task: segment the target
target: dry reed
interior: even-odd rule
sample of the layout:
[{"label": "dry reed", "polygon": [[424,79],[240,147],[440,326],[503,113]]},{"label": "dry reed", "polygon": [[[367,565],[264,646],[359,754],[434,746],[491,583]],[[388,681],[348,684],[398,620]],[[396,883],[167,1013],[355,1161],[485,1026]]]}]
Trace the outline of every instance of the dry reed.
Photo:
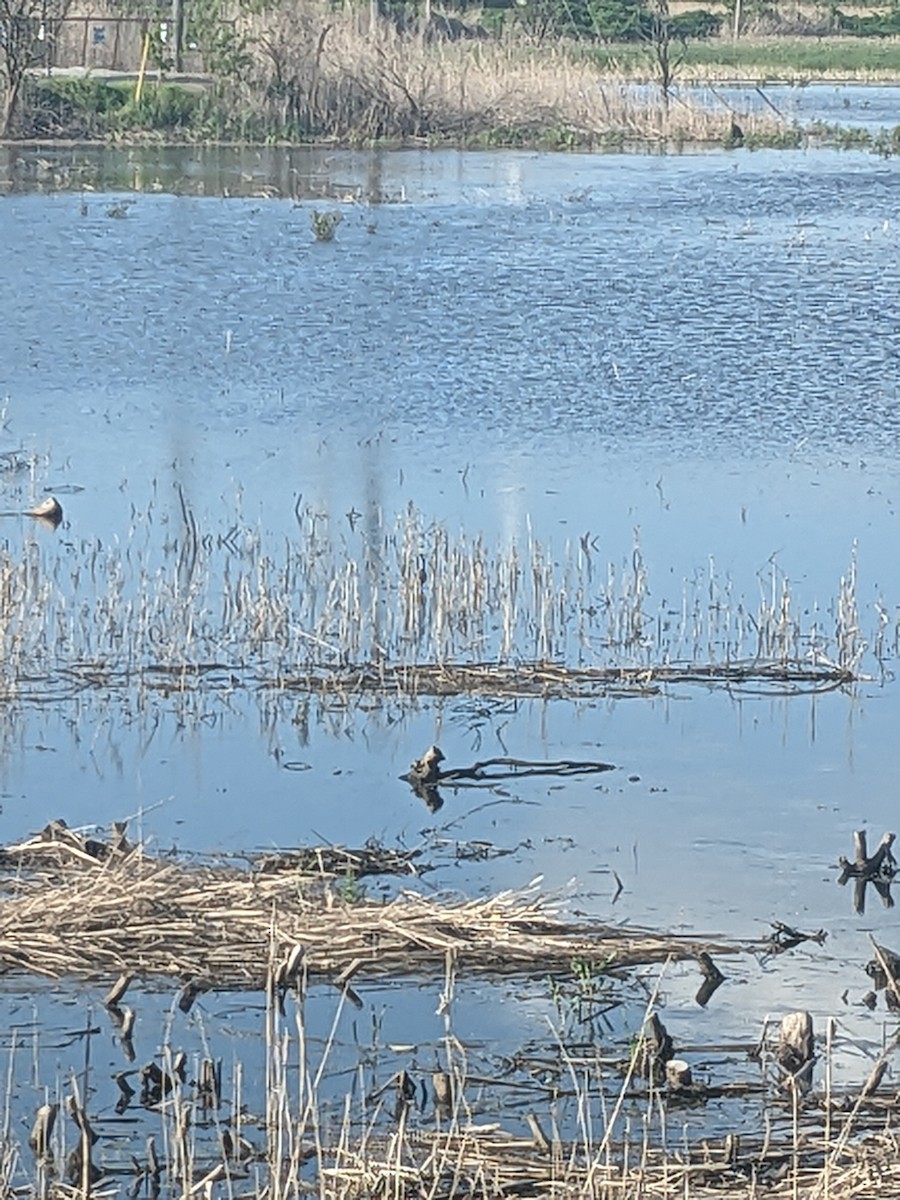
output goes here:
[{"label": "dry reed", "polygon": [[[755,605],[711,567],[684,582],[682,595],[653,597],[652,579],[637,543],[621,563],[608,563],[603,574],[587,536],[558,550],[531,538],[491,548],[482,536],[455,535],[409,508],[393,521],[340,531],[325,512],[298,509],[296,534],[288,540],[273,539],[233,518],[220,532],[200,532],[186,507],[175,530],[149,506],[121,543],[76,542],[59,555],[53,546],[29,541],[15,554],[0,550],[0,697],[40,703],[98,690],[147,698],[193,690],[226,691],[241,687],[280,692],[439,694],[463,692],[542,696],[638,694],[670,685],[694,683],[786,693],[842,687],[859,677],[867,647],[858,600],[855,557],[833,604],[802,606],[777,568],[760,581]],[[879,597],[871,640],[882,654],[896,650],[898,626]]]},{"label": "dry reed", "polygon": [[[730,129],[732,112],[723,105],[716,111],[681,96],[666,105],[658,88],[642,86],[627,78],[602,74],[577,45],[539,45],[512,29],[501,38],[448,38],[435,35],[440,22],[403,29],[363,8],[328,6],[318,0],[313,3],[289,3],[244,19],[254,68],[248,100],[268,95],[266,116],[284,130],[343,140],[447,138],[461,141],[494,136],[506,141],[551,139],[574,144],[601,144],[615,139],[720,141]],[[740,114],[746,135],[770,134],[784,125],[772,112]],[[653,78],[649,54],[644,75]],[[456,33],[468,28],[456,20]]]},{"label": "dry reed", "polygon": [[300,945],[307,975],[328,978],[383,978],[443,971],[449,955],[466,972],[491,975],[538,975],[569,966],[573,959],[619,966],[697,956],[698,952],[733,953],[742,947],[728,940],[653,934],[642,930],[565,921],[554,902],[532,889],[473,900],[442,900],[404,891],[389,903],[366,900],[343,902],[340,883],[320,873],[313,853],[304,871],[291,856],[280,870],[269,855],[257,868],[190,864],[149,854],[139,847],[102,847],[54,823],[39,836],[4,850],[1,865],[0,959],[3,969],[54,978],[71,976],[112,979],[124,973],[196,981],[197,988],[260,989],[265,985],[271,953],[281,958]]},{"label": "dry reed", "polygon": [[[137,975],[153,986],[182,985],[177,1006],[185,1010],[202,989],[265,989],[265,1109],[256,1116],[245,1107],[241,1063],[235,1062],[231,1101],[222,1098],[221,1072],[204,1040],[204,1060],[187,1072],[172,1039],[171,1013],[159,1058],[141,1070],[143,1116],[130,1139],[144,1138],[148,1122],[160,1122],[144,1154],[132,1143],[135,1186],[182,1196],[293,1197],[312,1189],[324,1200],[383,1196],[400,1200],[574,1196],[647,1200],[653,1197],[834,1200],[891,1195],[900,1187],[900,1146],[893,1128],[898,1102],[891,1089],[877,1090],[883,1071],[851,1091],[836,1093],[827,1069],[825,1091],[788,1095],[765,1066],[769,1052],[764,1036],[750,1089],[700,1086],[687,1096],[692,1107],[731,1095],[753,1096],[754,1127],[735,1132],[710,1132],[685,1100],[641,1072],[639,1025],[631,1046],[587,1039],[580,1017],[574,1040],[559,1031],[520,1065],[531,1082],[500,1118],[479,1115],[475,1095],[504,1085],[502,1078],[482,1079],[469,1068],[469,1052],[452,1031],[457,978],[570,976],[573,962],[591,963],[595,981],[620,979],[627,965],[743,948],[722,939],[708,942],[563,920],[557,906],[533,890],[474,901],[446,901],[403,893],[390,903],[342,903],[339,879],[320,873],[318,860],[238,867],[187,863],[128,845],[119,827],[110,846],[84,838],[58,824],[5,852],[0,927],[0,956],[7,971],[119,980],[104,1003],[114,1004]],[[361,981],[424,977],[442,982],[438,1015],[445,1029],[438,1062],[427,1087],[420,1067],[371,1081],[334,1064],[340,1015]],[[80,1114],[82,1158],[70,1158],[71,1186],[56,1179],[68,1154],[62,1128],[35,1159],[38,1178],[58,1196],[112,1195],[121,1169],[124,1130],[117,1125],[92,1148],[82,1130],[105,1127],[89,1113],[88,1049],[83,1078],[65,1083]],[[20,1194],[28,1174],[8,1115],[0,1132],[2,1195]],[[323,978],[340,992],[329,1030],[313,1038],[306,1013],[309,988]],[[7,1114],[16,1088],[13,1040],[7,1082]],[[645,1021],[656,1010],[658,987],[644,991]],[[117,1076],[126,1108],[135,1096],[124,1071]],[[829,1024],[827,1050],[834,1053],[834,1023]],[[366,852],[346,852],[349,859],[366,862]],[[684,1137],[669,1135],[684,1121]]]}]

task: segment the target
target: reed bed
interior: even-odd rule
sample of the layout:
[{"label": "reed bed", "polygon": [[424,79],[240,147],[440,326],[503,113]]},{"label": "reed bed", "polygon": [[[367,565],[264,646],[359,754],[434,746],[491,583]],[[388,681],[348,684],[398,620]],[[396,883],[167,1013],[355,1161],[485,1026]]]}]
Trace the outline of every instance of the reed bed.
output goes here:
[{"label": "reed bed", "polygon": [[[766,1031],[756,1046],[718,1046],[720,1060],[746,1078],[731,1086],[673,1088],[642,1066],[645,1031],[659,1004],[664,965],[639,991],[639,1011],[592,1037],[579,1016],[510,1058],[500,1049],[484,1067],[453,1030],[459,978],[542,979],[550,972],[571,976],[573,962],[593,962],[596,982],[622,980],[630,966],[698,953],[697,940],[562,921],[554,905],[534,891],[463,902],[401,895],[389,904],[340,903],[335,878],[294,868],[270,872],[177,862],[128,845],[120,828],[111,844],[94,842],[57,825],[6,852],[0,950],[6,971],[118,981],[105,999],[123,1064],[85,1048],[82,1074],[39,1091],[60,1114],[56,1129],[35,1123],[30,1156],[8,1120],[1,1133],[4,1196],[24,1194],[34,1184],[40,1194],[81,1198],[131,1194],[279,1198],[311,1193],[327,1200],[530,1197],[624,1197],[628,1200],[787,1197],[832,1200],[891,1195],[900,1182],[897,1097],[888,1086],[833,1091],[827,1061],[823,1088],[799,1091],[770,1068]],[[375,1055],[357,1040],[342,1046],[336,1036],[345,1006],[363,1007],[352,985],[385,979],[431,979],[441,998],[434,1018],[443,1036],[400,1070],[404,1048]],[[189,1028],[173,1019],[207,988],[264,989],[264,1088],[248,1089],[249,1063],[231,1061],[231,1088],[205,1016],[202,1058],[188,1063],[177,1041]],[[176,979],[180,989],[153,1059],[142,1067],[130,1038],[135,1012],[118,1004],[136,976],[157,989]],[[321,979],[337,987],[334,1017],[314,1029],[309,1000]],[[109,1116],[108,1093],[114,1080],[124,1121]],[[722,954],[743,949],[718,937],[701,947]],[[16,1109],[12,1040],[7,1107]],[[825,1058],[835,1052],[835,1022],[829,1022]],[[234,1016],[223,1035],[234,1054]],[[89,1017],[84,1036],[100,1032]],[[694,1046],[700,1061],[716,1057]],[[143,1007],[136,988],[129,1003]]]},{"label": "reed bed", "polygon": [[[723,105],[716,111],[682,96],[669,103],[655,86],[652,55],[645,54],[642,73],[603,72],[578,43],[538,43],[511,26],[502,37],[460,36],[463,31],[479,33],[476,26],[441,16],[431,23],[399,28],[392,20],[373,18],[370,9],[291,1],[245,18],[252,67],[243,91],[243,110],[258,111],[263,122],[294,134],[364,142],[382,138],[409,139],[495,140],[504,143],[548,139],[555,144],[591,145],[630,139],[720,141],[728,136],[733,113]],[[785,124],[775,113],[758,111],[739,114],[745,137],[769,137],[784,131]],[[444,36],[451,23],[457,37]],[[636,81],[651,82],[649,87],[635,86]]]},{"label": "reed bed", "polygon": [[728,940],[659,935],[641,930],[565,921],[555,903],[534,889],[471,900],[433,898],[405,890],[388,904],[355,897],[353,904],[343,900],[338,876],[322,875],[312,853],[306,870],[288,855],[281,870],[269,855],[255,868],[191,864],[150,854],[141,848],[88,843],[56,822],[34,839],[5,849],[0,864],[0,963],[3,969],[57,979],[72,976],[101,979],[127,973],[147,978],[193,980],[199,989],[260,989],[265,986],[273,952],[280,961],[301,953],[304,970],[310,979],[395,978],[443,972],[449,956],[461,970],[485,976],[538,975],[569,966],[574,959],[620,967],[696,956],[701,951],[735,953],[740,947]]},{"label": "reed bed", "polygon": [[[839,1092],[831,1084],[837,1022],[828,1022],[823,1086],[802,1090],[778,1071],[766,1028],[756,1045],[695,1046],[684,1053],[738,1078],[674,1086],[650,1069],[643,1050],[669,962],[706,953],[724,956],[768,947],[566,920],[558,903],[531,888],[472,901],[402,893],[389,902],[348,901],[342,890],[348,864],[367,871],[416,869],[410,857],[338,848],[250,860],[244,868],[157,855],[129,843],[120,824],[109,840],[90,839],[55,822],[40,834],[5,849],[0,866],[0,960],[5,974],[115,982],[104,999],[122,1064],[86,1047],[80,1076],[25,1093],[46,1097],[32,1131],[31,1154],[17,1142],[16,1038],[11,1033],[5,1122],[0,1131],[0,1194],[79,1197],[129,1195],[285,1198],[313,1192],[324,1200],[531,1197],[624,1197],[628,1200],[787,1197],[830,1200],[892,1195],[900,1185],[897,1095],[881,1083],[890,1046],[860,1086]],[[517,1053],[491,1048],[483,1059],[454,1032],[459,981],[515,981],[518,995],[553,980],[578,979],[582,1000],[605,1013],[620,1005],[617,1025],[592,1026],[576,1008]],[[357,1036],[340,1044],[338,1030],[345,1007],[365,1007],[354,987],[388,982],[429,984],[438,996],[436,1043],[371,1051]],[[204,991],[264,992],[264,1071],[235,1058],[234,1010],[225,1020],[231,1068],[218,1059],[210,1005],[202,1018],[202,1056],[190,1063],[177,1043],[194,1021],[177,1021]],[[152,1060],[141,1067],[131,1035],[142,992],[177,990]],[[312,1017],[309,1002],[320,982],[336,987],[334,1017]],[[87,1042],[101,1031],[89,1014],[83,1031]],[[36,1042],[29,1052],[29,1078],[41,1059]],[[252,1070],[264,1084],[246,1087]]]},{"label": "reed bed", "polygon": [[762,1197],[789,1197],[807,1200],[855,1200],[896,1195],[900,1184],[899,1139],[892,1129],[836,1149],[807,1129],[800,1151],[786,1138],[775,1138],[766,1145],[760,1136],[741,1140],[737,1158],[733,1152],[734,1141],[722,1138],[688,1150],[662,1149],[636,1140],[631,1146],[616,1145],[598,1157],[583,1154],[583,1147],[562,1140],[542,1146],[537,1138],[515,1137],[498,1124],[472,1124],[452,1132],[385,1140],[377,1145],[367,1144],[356,1154],[342,1153],[339,1164],[323,1171],[323,1195],[343,1198],[377,1195],[451,1197],[463,1188],[470,1196],[588,1196],[603,1200],[650,1200],[654,1197],[697,1199],[722,1196],[750,1200]]},{"label": "reed bed", "polygon": [[297,508],[295,529],[284,537],[246,526],[237,513],[217,530],[201,530],[185,505],[161,517],[151,502],[121,541],[82,540],[58,546],[27,539],[17,550],[0,550],[0,697],[42,703],[100,690],[148,698],[200,689],[367,694],[377,690],[405,696],[465,692],[542,696],[637,694],[679,683],[770,691],[825,690],[850,684],[859,676],[870,644],[884,657],[896,652],[900,622],[886,600],[879,598],[871,635],[863,630],[854,556],[833,601],[801,603],[777,567],[753,581],[749,596],[711,564],[670,594],[656,594],[638,540],[620,561],[603,560],[595,540],[586,535],[558,549],[531,536],[492,546],[482,535],[455,534],[410,508],[391,520],[374,513],[364,524],[349,525],[311,507]]}]

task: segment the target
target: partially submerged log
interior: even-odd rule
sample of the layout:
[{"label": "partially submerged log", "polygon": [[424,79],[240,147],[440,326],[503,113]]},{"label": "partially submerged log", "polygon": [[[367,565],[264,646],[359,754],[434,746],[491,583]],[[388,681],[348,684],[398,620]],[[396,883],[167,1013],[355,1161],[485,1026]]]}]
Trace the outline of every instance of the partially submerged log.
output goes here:
[{"label": "partially submerged log", "polygon": [[561,777],[610,771],[615,769],[613,764],[597,761],[558,760],[554,761],[533,761],[502,757],[480,761],[469,767],[442,769],[440,765],[446,758],[437,745],[431,745],[422,756],[411,764],[409,771],[401,777],[426,804],[433,813],[444,804],[438,789],[439,785],[456,786],[488,786],[511,779],[535,776],[554,776]]}]

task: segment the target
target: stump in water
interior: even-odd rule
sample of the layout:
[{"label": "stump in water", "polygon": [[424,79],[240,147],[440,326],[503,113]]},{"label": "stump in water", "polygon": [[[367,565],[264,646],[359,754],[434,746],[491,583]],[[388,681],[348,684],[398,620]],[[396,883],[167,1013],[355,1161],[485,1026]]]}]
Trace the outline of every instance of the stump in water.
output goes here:
[{"label": "stump in water", "polygon": [[898,869],[892,850],[896,835],[890,832],[883,835],[878,847],[873,856],[868,856],[866,832],[861,830],[854,832],[854,863],[850,862],[845,856],[840,856],[838,861],[841,868],[841,874],[837,882],[844,886],[851,878],[855,880],[854,896],[854,908],[856,913],[862,915],[865,910],[866,884],[871,883],[878,893],[885,907],[890,909],[894,903],[890,888]]},{"label": "stump in water", "polygon": [[666,1065],[674,1056],[674,1045],[672,1039],[657,1014],[653,1013],[644,1025],[638,1048],[638,1068],[640,1073],[652,1082],[660,1082],[667,1077]]},{"label": "stump in water", "polygon": [[715,964],[710,956],[705,950],[698,955],[698,961],[703,977],[703,982],[698,990],[695,999],[698,1005],[705,1007],[711,997],[724,981],[725,977]]},{"label": "stump in water", "polygon": [[441,778],[440,763],[444,761],[444,755],[436,745],[431,745],[420,759],[413,762],[408,773],[401,778],[410,784],[417,796],[424,801],[430,812],[436,812],[443,806],[443,800],[438,791],[437,785]]},{"label": "stump in water", "polygon": [[51,530],[55,530],[63,520],[63,509],[56,497],[50,496],[27,511],[25,515],[35,518],[41,525]]},{"label": "stump in water", "polygon": [[432,1085],[434,1097],[435,1107],[439,1112],[448,1113],[453,1106],[454,1096],[453,1081],[450,1075],[446,1072],[438,1070],[432,1074]]},{"label": "stump in water", "polygon": [[412,763],[410,769],[410,774],[418,782],[425,785],[434,785],[439,782],[441,773],[439,764],[444,760],[445,756],[437,745],[431,745],[419,760]]},{"label": "stump in water", "polygon": [[59,1108],[59,1103],[45,1103],[38,1108],[33,1126],[28,1141],[37,1159],[50,1159],[52,1155],[51,1140]]},{"label": "stump in water", "polygon": [[691,1087],[693,1080],[691,1066],[684,1060],[672,1057],[665,1065],[666,1079],[667,1086],[670,1090]]},{"label": "stump in water", "polygon": [[798,1011],[786,1015],[782,1020],[778,1045],[775,1056],[777,1062],[787,1075],[786,1083],[797,1086],[805,1092],[810,1087],[815,1059],[813,1021],[810,1012]]},{"label": "stump in water", "polygon": [[876,991],[885,990],[885,999],[889,1011],[897,1011],[900,1006],[900,957],[878,944],[870,937],[876,957],[867,964],[865,970],[872,980]]}]

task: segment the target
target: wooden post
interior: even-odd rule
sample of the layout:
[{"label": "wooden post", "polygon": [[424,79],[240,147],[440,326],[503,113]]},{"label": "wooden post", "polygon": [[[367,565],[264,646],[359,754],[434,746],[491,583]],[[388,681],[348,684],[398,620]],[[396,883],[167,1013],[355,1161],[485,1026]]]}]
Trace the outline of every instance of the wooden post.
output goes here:
[{"label": "wooden post", "polygon": [[148,30],[145,30],[143,38],[143,45],[140,66],[135,87],[134,102],[136,106],[140,105],[150,47],[150,35]]}]

